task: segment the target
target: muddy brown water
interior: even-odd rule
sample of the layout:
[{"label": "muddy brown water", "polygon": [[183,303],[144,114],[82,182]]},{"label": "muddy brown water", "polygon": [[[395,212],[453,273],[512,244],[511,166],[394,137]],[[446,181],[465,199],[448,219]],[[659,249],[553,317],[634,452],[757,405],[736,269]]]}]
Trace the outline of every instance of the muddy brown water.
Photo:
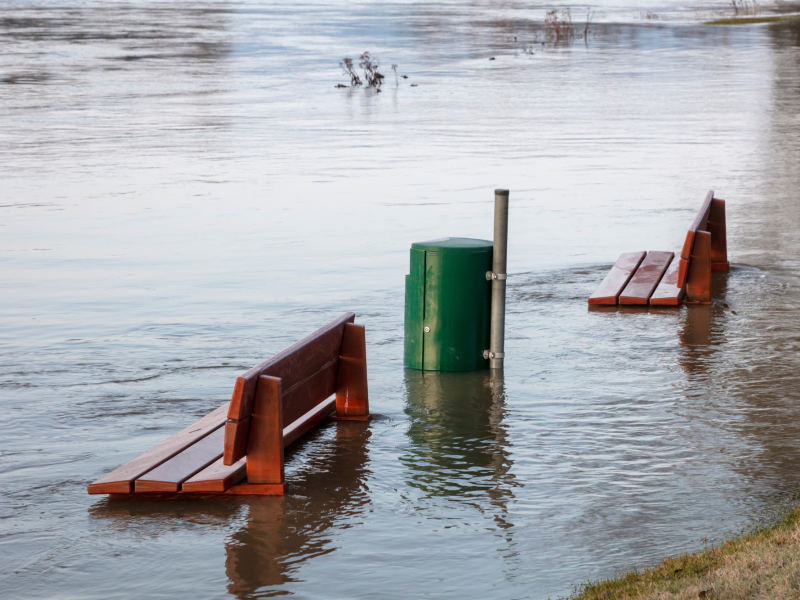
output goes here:
[{"label": "muddy brown water", "polygon": [[[597,4],[588,43],[541,45],[545,5],[509,3],[79,2],[10,1],[0,7],[0,544],[0,595],[4,598],[252,598],[292,594],[300,598],[547,598],[569,593],[573,585],[716,541],[768,516],[800,488],[800,410],[798,397],[800,278],[800,28],[795,24],[733,28],[704,27],[702,21],[722,14],[726,3]],[[237,374],[348,309],[367,327],[372,423],[325,426],[287,453],[288,494],[282,498],[129,500],[87,496],[85,485],[225,402]],[[446,236],[491,238],[492,189],[511,188],[506,366],[504,373],[422,374],[402,367],[403,285],[411,242]],[[621,251],[677,250],[708,188],[727,200],[730,274],[714,274],[714,305],[689,309],[589,311],[585,300]],[[382,91],[334,87],[346,81],[336,63],[368,50],[378,57],[388,78]]]}]

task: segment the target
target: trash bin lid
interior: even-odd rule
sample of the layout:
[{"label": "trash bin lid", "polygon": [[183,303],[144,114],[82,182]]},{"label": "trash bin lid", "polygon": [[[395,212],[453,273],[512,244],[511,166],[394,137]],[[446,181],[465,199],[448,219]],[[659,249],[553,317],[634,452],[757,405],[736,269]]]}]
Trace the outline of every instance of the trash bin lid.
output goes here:
[{"label": "trash bin lid", "polygon": [[491,250],[494,246],[492,241],[467,238],[449,238],[449,237],[429,241],[413,243],[411,249],[448,253],[467,253]]}]

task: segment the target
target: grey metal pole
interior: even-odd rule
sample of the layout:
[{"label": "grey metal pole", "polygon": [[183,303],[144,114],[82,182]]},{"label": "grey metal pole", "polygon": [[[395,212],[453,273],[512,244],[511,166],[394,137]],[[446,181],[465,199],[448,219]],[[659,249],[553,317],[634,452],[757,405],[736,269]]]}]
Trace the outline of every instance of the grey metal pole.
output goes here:
[{"label": "grey metal pole", "polygon": [[489,359],[491,369],[504,369],[504,341],[507,265],[508,212],[509,202],[509,191],[497,189],[495,193],[494,228],[492,275],[491,314]]}]

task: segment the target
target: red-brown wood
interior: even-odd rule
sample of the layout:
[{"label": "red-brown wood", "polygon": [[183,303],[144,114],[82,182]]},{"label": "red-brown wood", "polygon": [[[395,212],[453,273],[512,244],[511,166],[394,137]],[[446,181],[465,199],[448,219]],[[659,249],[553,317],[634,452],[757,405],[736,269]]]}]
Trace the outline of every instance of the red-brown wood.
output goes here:
[{"label": "red-brown wood", "polygon": [[691,303],[701,303],[706,304],[711,302],[711,234],[706,231],[697,231],[686,282],[686,302]]},{"label": "red-brown wood", "polygon": [[243,480],[246,476],[246,457],[241,459],[234,464],[229,466],[224,465],[222,457],[183,483],[180,490],[184,493],[219,493],[224,492],[234,485]]},{"label": "red-brown wood", "polygon": [[650,297],[658,285],[674,256],[673,252],[650,251],[619,296],[619,305],[647,305]]},{"label": "red-brown wood", "polygon": [[706,230],[706,228],[711,208],[711,203],[714,196],[714,191],[709,191],[706,196],[701,207],[692,223],[690,227],[683,247],[681,253],[681,258],[690,259],[694,242],[697,237],[692,234],[700,230]]},{"label": "red-brown wood", "polygon": [[229,466],[235,463],[246,455],[247,449],[248,436],[250,427],[251,417],[239,421],[228,420],[225,424],[225,434],[223,458],[224,464]]},{"label": "red-brown wood", "polygon": [[677,283],[680,287],[685,288],[686,276],[687,278],[690,261],[689,259],[680,258],[678,268],[678,278]]},{"label": "red-brown wood", "polygon": [[338,354],[318,371],[284,392],[282,396],[283,412],[283,423],[286,428],[315,407],[322,401],[334,394],[336,390],[337,373],[340,368],[340,360]]},{"label": "red-brown wood", "polygon": [[335,409],[335,398],[329,398],[319,404],[293,423],[284,429],[284,445],[287,446],[328,417]]},{"label": "red-brown wood", "polygon": [[284,480],[284,450],[282,407],[282,379],[262,374],[258,379],[258,384],[253,409],[247,451],[247,479],[249,483],[268,484],[282,484]]},{"label": "red-brown wood", "polygon": [[659,306],[678,306],[685,290],[677,285],[678,280],[679,260],[673,260],[670,264],[656,289],[651,296],[649,301],[650,305]]},{"label": "red-brown wood", "polygon": [[331,422],[367,422],[371,419],[372,415],[354,416],[339,416],[335,414],[331,414],[328,418]]},{"label": "red-brown wood", "polygon": [[354,321],[355,315],[351,312],[343,315],[337,319],[264,362],[248,370],[237,379],[228,414],[230,420],[242,420],[251,413],[259,376],[263,374],[282,379],[284,388],[289,389],[293,386],[318,370],[340,352],[344,325]]},{"label": "red-brown wood", "polygon": [[693,252],[693,248],[697,238],[697,231],[706,230],[711,212],[714,191],[709,191],[706,196],[701,207],[691,225],[687,234],[681,253],[682,264],[679,266],[678,281],[678,285],[683,288],[686,284],[686,280],[690,266],[691,259]]},{"label": "red-brown wood", "polygon": [[160,465],[218,428],[224,423],[228,409],[228,402],[201,419],[189,426],[132,460],[97,480],[88,486],[88,494],[125,494],[133,492],[133,481]]},{"label": "red-brown wood", "polygon": [[711,235],[711,265],[712,271],[729,271],[729,264],[727,254],[726,222],[725,205],[725,201],[720,199],[712,199],[707,229]]},{"label": "red-brown wood", "polygon": [[221,457],[225,432],[223,426],[160,465],[135,481],[135,492],[176,492],[180,491],[182,483]]},{"label": "red-brown wood", "polygon": [[640,264],[645,257],[646,252],[633,252],[622,254],[599,286],[587,301],[591,305],[616,305],[618,300],[619,295],[625,287]]},{"label": "red-brown wood", "polygon": [[341,420],[350,417],[366,417],[369,413],[369,408],[365,330],[364,326],[349,323],[345,325],[336,388],[336,416]]},{"label": "red-brown wood", "polygon": [[284,495],[285,487],[283,483],[277,484],[263,484],[243,483],[234,486],[226,491],[225,494],[236,495],[270,496],[280,496]]}]

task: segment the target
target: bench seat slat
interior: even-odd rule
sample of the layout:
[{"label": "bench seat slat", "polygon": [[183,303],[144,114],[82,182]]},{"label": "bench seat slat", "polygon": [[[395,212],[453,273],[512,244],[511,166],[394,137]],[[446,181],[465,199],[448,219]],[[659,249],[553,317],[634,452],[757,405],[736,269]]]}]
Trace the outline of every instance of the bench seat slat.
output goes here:
[{"label": "bench seat slat", "polygon": [[135,481],[135,492],[179,492],[182,483],[214,462],[221,458],[223,451],[223,443],[225,430],[221,425],[218,429]]},{"label": "bench seat slat", "polygon": [[587,302],[591,305],[616,305],[618,300],[619,295],[625,287],[645,257],[646,252],[632,252],[622,254],[596,290],[590,297]]},{"label": "bench seat slat", "polygon": [[682,297],[684,292],[684,288],[678,285],[679,264],[681,260],[673,260],[667,269],[661,281],[651,296],[649,301],[650,305],[661,306],[678,306]]},{"label": "bench seat slat", "polygon": [[222,493],[238,483],[246,477],[246,456],[232,465],[228,466],[224,465],[222,457],[183,483],[181,490],[185,493]]},{"label": "bench seat slat", "polygon": [[627,285],[619,296],[619,305],[647,305],[649,299],[656,288],[674,257],[674,252],[651,251],[642,262]]},{"label": "bench seat slat", "polygon": [[226,403],[209,414],[135,458],[102,477],[88,486],[88,494],[121,494],[133,492],[133,481],[171,458],[218,428],[225,422],[230,403]]}]

